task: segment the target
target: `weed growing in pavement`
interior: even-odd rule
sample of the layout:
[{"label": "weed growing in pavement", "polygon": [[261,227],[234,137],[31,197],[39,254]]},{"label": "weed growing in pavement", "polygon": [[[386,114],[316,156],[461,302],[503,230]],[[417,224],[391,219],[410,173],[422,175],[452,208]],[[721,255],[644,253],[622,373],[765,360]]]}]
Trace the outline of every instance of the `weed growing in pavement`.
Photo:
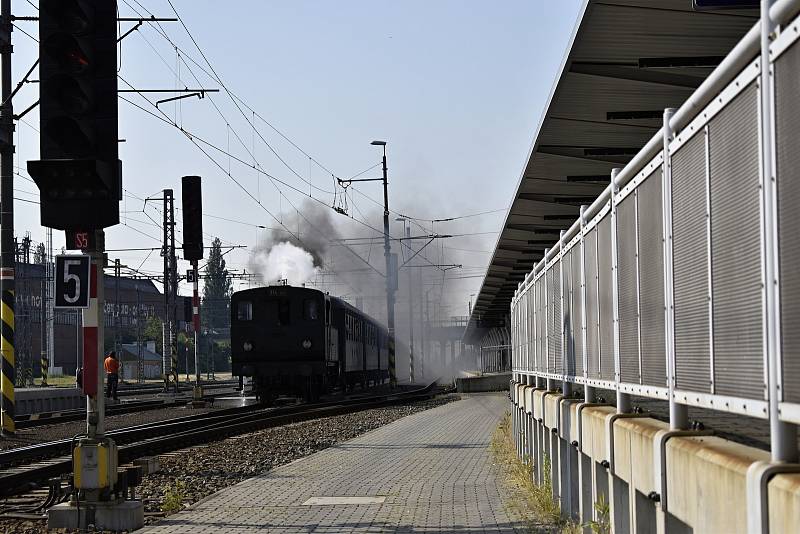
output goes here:
[{"label": "weed growing in pavement", "polygon": [[176,481],[174,485],[169,487],[166,489],[161,507],[162,511],[166,514],[171,514],[180,511],[182,508],[182,504],[186,496],[186,488],[184,483],[180,481]]},{"label": "weed growing in pavement", "polygon": [[533,472],[534,468],[533,463],[527,455],[522,460],[517,455],[511,429],[510,413],[506,413],[493,434],[490,450],[495,460],[502,468],[512,496],[510,503],[516,513],[525,519],[530,530],[534,532],[579,532],[575,525],[563,519],[560,514],[560,510],[552,495],[550,460],[546,456],[543,467],[545,483],[539,485],[534,482]]},{"label": "weed growing in pavement", "polygon": [[588,523],[593,533],[598,534],[610,534],[611,530],[610,521],[610,508],[604,494],[600,494],[599,499],[594,504],[594,509],[596,513],[597,519]]}]

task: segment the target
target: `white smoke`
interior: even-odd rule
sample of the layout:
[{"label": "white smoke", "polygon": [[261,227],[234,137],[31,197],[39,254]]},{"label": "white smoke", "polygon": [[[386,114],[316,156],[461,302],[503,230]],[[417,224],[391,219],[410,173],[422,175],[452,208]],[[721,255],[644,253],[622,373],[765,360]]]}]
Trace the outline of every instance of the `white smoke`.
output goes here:
[{"label": "white smoke", "polygon": [[253,259],[264,282],[271,284],[283,279],[287,280],[289,285],[299,286],[311,280],[318,273],[318,268],[314,266],[314,259],[311,253],[286,241],[275,244],[266,250],[261,250],[256,253]]}]

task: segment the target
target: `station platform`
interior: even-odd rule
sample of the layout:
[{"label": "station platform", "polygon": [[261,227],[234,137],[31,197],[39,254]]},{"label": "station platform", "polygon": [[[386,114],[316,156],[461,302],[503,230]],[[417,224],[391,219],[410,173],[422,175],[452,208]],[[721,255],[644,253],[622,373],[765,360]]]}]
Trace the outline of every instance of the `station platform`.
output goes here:
[{"label": "station platform", "polygon": [[363,532],[511,533],[527,531],[524,522],[511,516],[506,502],[499,469],[493,464],[489,447],[492,434],[508,405],[506,394],[477,394],[465,396],[460,400],[406,417],[349,441],[334,446],[223,490],[197,503],[187,510],[171,516],[144,530],[149,533],[224,532],[338,533]]}]

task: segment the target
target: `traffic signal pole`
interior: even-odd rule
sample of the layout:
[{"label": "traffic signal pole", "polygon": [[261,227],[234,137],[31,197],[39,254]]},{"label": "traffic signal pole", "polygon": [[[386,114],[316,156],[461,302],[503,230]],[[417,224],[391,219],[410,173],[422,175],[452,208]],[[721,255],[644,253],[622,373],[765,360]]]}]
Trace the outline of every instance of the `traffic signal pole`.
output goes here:
[{"label": "traffic signal pole", "polygon": [[15,272],[14,225],[13,198],[13,160],[14,148],[13,139],[14,125],[13,121],[11,56],[12,52],[11,37],[12,28],[10,0],[0,0],[0,98],[3,102],[0,106],[0,301],[0,351],[2,355],[0,378],[1,401],[0,434],[15,434],[15,426],[13,418],[15,414],[15,351],[14,346]]},{"label": "traffic signal pole", "polygon": [[191,263],[194,274],[192,303],[194,344],[195,383],[194,397],[196,401],[202,398],[201,378],[199,364],[199,352],[198,345],[199,339],[200,321],[199,308],[200,304],[199,297],[199,282],[198,261],[194,259]]},{"label": "traffic signal pole", "polygon": [[195,375],[195,384],[193,392],[193,405],[199,406],[204,404],[202,400],[203,395],[199,363],[199,340],[200,322],[199,309],[200,305],[199,294],[199,281],[198,262],[203,256],[202,207],[201,176],[182,176],[183,239],[183,257],[191,262],[193,277],[192,317],[194,336]]},{"label": "traffic signal pole", "polygon": [[[104,390],[104,317],[103,312],[105,304],[103,266],[104,261],[103,252],[103,239],[98,239],[97,249],[89,253],[91,257],[91,265],[89,297],[89,307],[83,311],[83,336],[84,380],[90,381],[84,385],[87,401],[86,433],[89,440],[100,441],[104,438],[105,399]],[[91,378],[86,374],[92,372]],[[101,230],[97,234],[104,234]]]}]

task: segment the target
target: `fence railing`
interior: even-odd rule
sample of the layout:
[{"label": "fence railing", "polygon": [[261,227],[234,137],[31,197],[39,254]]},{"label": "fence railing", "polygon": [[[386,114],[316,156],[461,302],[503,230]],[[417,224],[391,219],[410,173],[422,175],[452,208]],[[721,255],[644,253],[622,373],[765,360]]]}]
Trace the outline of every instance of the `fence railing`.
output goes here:
[{"label": "fence railing", "polygon": [[[546,380],[585,385],[588,399],[596,387],[617,390],[619,407],[627,406],[631,394],[670,400],[672,428],[687,428],[686,406],[697,406],[780,421],[771,427],[774,460],[796,460],[796,426],[800,421],[800,219],[800,55],[798,21],[787,18],[797,12],[797,2],[780,1],[772,5],[772,20],[755,26],[679,110],[665,110],[663,128],[623,169],[614,169],[608,189],[590,206],[581,207],[581,216],[518,287],[511,305],[513,371]],[[762,31],[771,37],[762,41]]]},{"label": "fence railing", "polygon": [[482,346],[478,355],[478,370],[482,373],[502,373],[511,371],[511,345],[498,345],[494,346]]}]

